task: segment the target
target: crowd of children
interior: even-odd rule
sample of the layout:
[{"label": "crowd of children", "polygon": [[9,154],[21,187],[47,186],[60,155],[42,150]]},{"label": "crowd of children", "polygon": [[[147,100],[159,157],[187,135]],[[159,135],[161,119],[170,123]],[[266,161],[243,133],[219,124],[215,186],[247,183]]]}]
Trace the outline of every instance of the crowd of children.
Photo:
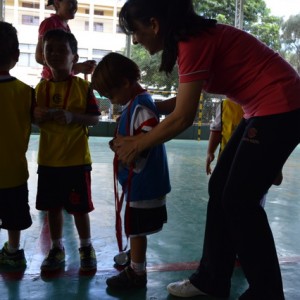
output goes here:
[{"label": "crowd of children", "polygon": [[[6,41],[8,46],[0,48],[0,88],[5,100],[1,107],[2,122],[1,131],[8,142],[1,149],[0,173],[9,175],[0,179],[0,217],[2,221],[1,227],[8,230],[8,239],[0,253],[0,265],[9,265],[15,267],[26,267],[26,260],[24,250],[20,248],[20,232],[32,224],[28,202],[28,190],[27,185],[28,173],[26,155],[32,123],[38,125],[40,129],[38,156],[38,179],[35,209],[46,212],[51,241],[51,248],[41,264],[41,272],[53,272],[63,268],[65,261],[65,249],[63,243],[63,210],[73,215],[79,238],[80,271],[96,271],[97,265],[96,254],[92,244],[89,214],[94,208],[91,195],[91,177],[92,163],[89,148],[87,127],[98,124],[100,112],[92,89],[108,98],[112,103],[122,105],[124,109],[119,120],[116,134],[133,135],[148,132],[159,123],[159,114],[152,98],[139,84],[140,70],[134,62],[121,54],[111,53],[104,57],[93,73],[93,88],[89,82],[74,75],[74,66],[78,63],[77,40],[70,31],[59,28],[47,30],[39,41],[45,76],[34,89],[17,79],[9,75],[9,70],[13,68],[18,60],[19,53],[17,33],[13,25],[0,21],[0,41]],[[130,264],[118,275],[107,279],[107,285],[114,289],[124,289],[145,287],[147,283],[146,262],[147,236],[162,230],[163,224],[167,222],[166,195],[171,189],[165,148],[163,143],[144,152],[134,165],[128,167],[118,162],[116,155],[112,166],[115,171],[115,186],[122,185],[122,200],[126,200],[126,210],[124,218],[125,232],[130,241]],[[116,199],[120,200],[116,187],[115,192]],[[113,139],[109,145],[114,152]],[[6,124],[10,124],[9,130],[4,130]],[[22,120],[15,123],[11,121],[16,119]],[[120,222],[118,231],[123,230]],[[123,203],[116,203],[120,209]],[[122,219],[119,212],[116,218]],[[123,239],[119,235],[118,242]],[[119,250],[124,250],[120,245]]]}]

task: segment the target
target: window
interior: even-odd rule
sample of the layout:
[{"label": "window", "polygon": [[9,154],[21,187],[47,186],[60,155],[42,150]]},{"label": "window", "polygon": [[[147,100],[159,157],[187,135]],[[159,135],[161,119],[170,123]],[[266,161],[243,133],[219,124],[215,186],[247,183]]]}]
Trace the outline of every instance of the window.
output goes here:
[{"label": "window", "polygon": [[30,52],[35,53],[36,47],[36,45],[34,44],[28,44],[20,43],[19,46],[20,52]]},{"label": "window", "polygon": [[35,54],[33,53],[23,53],[21,52],[19,57],[18,66],[27,67],[39,67],[40,65],[36,62],[35,58]]},{"label": "window", "polygon": [[99,32],[104,32],[104,25],[103,23],[95,22],[94,23],[93,30]]},{"label": "window", "polygon": [[102,57],[107,54],[111,52],[112,51],[107,50],[97,49],[93,49],[92,51],[92,55],[95,56],[100,56]]},{"label": "window", "polygon": [[99,15],[103,16],[104,15],[104,11],[102,10],[97,10],[97,9],[94,11],[94,15]]},{"label": "window", "polygon": [[117,25],[116,28],[116,32],[119,33],[123,33],[122,29],[121,29],[120,25]]},{"label": "window", "polygon": [[26,15],[22,15],[22,24],[25,25],[37,25],[38,27],[39,23],[39,18],[38,16]]},{"label": "window", "polygon": [[20,54],[18,64],[18,66],[29,67],[36,67],[41,66],[36,62],[35,57],[35,53],[36,45],[34,44],[27,44],[21,43],[19,44]]},{"label": "window", "polygon": [[85,21],[84,28],[85,31],[89,31],[89,21]]},{"label": "window", "polygon": [[111,52],[110,50],[94,49],[92,49],[92,57],[93,55],[92,59],[96,61],[97,63],[107,54]]},{"label": "window", "polygon": [[89,56],[88,55],[88,49],[86,48],[78,48],[78,54],[80,58],[85,57]]},{"label": "window", "polygon": [[40,8],[40,4],[39,3],[29,2],[22,2],[22,7],[29,8],[34,8],[38,9]]}]

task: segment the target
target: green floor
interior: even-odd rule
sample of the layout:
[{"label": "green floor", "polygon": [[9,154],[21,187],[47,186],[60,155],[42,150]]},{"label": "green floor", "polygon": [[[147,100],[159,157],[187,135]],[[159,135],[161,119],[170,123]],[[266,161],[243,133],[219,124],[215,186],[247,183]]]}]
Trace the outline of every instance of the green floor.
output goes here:
[{"label": "green floor", "polygon": [[[168,197],[168,221],[163,231],[149,237],[147,258],[148,266],[148,286],[146,290],[113,294],[106,289],[105,281],[107,277],[117,272],[113,267],[112,257],[117,253],[114,225],[114,205],[112,163],[113,154],[108,147],[109,138],[91,137],[90,144],[93,161],[92,187],[95,210],[90,214],[93,243],[97,253],[98,269],[95,275],[85,276],[78,273],[79,258],[78,251],[78,239],[71,215],[65,215],[64,239],[67,258],[64,271],[47,278],[40,277],[40,264],[49,247],[49,234],[44,214],[35,210],[35,196],[37,179],[36,170],[36,163],[38,143],[38,135],[32,135],[28,155],[30,173],[30,200],[33,223],[32,227],[23,233],[21,245],[25,250],[28,263],[24,273],[1,271],[0,276],[0,300],[11,299],[54,300],[85,299],[160,300],[179,299],[169,295],[166,290],[166,285],[172,281],[184,279],[193,272],[201,255],[206,211],[208,178],[205,173],[205,158],[207,141],[177,140],[166,143],[171,176],[172,190]],[[300,147],[298,147],[287,162],[283,171],[284,180],[281,186],[271,188],[268,194],[266,208],[275,239],[282,270],[286,300],[300,300],[299,286],[300,276],[300,183]],[[232,280],[232,292],[229,300],[235,300],[248,287],[240,268],[237,267]],[[6,241],[6,231],[0,233],[0,243]],[[207,297],[195,297],[192,299],[214,299]]]}]

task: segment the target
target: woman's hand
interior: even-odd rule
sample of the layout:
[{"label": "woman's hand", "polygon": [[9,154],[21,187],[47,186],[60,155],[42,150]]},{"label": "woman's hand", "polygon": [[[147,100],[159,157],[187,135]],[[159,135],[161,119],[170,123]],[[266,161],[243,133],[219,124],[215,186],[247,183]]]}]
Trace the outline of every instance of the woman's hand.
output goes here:
[{"label": "woman's hand", "polygon": [[75,75],[79,73],[88,74],[92,74],[96,66],[96,61],[94,60],[88,60],[83,62],[74,64],[73,69]]},{"label": "woman's hand", "polygon": [[131,165],[136,160],[140,153],[140,152],[144,150],[145,149],[140,149],[139,143],[141,140],[142,134],[134,136],[128,136],[126,137],[119,135],[112,141],[112,145],[110,145],[111,149],[116,152],[120,161],[124,164],[127,165]]}]

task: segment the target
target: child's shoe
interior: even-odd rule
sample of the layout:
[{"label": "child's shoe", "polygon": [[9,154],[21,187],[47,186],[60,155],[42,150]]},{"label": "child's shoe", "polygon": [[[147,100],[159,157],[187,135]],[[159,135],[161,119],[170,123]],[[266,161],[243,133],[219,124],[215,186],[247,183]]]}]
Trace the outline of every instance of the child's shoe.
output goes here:
[{"label": "child's shoe", "polygon": [[96,258],[95,251],[92,245],[90,245],[88,246],[79,248],[80,258],[80,270],[83,271],[93,271],[97,269],[97,262]]},{"label": "child's shoe", "polygon": [[50,250],[47,256],[42,263],[41,267],[41,271],[55,271],[63,267],[65,262],[65,250],[57,247],[51,249]]},{"label": "child's shoe", "polygon": [[23,248],[19,250],[15,253],[9,253],[7,249],[8,245],[8,242],[6,242],[3,247],[0,251],[0,265],[4,265],[14,267],[25,267],[26,265],[26,261]]},{"label": "child's shoe", "polygon": [[124,270],[117,275],[109,278],[106,281],[107,286],[113,289],[123,290],[130,289],[138,288],[142,288],[146,287],[147,281],[147,275],[146,273],[142,275],[137,275],[130,266],[127,266]]}]

